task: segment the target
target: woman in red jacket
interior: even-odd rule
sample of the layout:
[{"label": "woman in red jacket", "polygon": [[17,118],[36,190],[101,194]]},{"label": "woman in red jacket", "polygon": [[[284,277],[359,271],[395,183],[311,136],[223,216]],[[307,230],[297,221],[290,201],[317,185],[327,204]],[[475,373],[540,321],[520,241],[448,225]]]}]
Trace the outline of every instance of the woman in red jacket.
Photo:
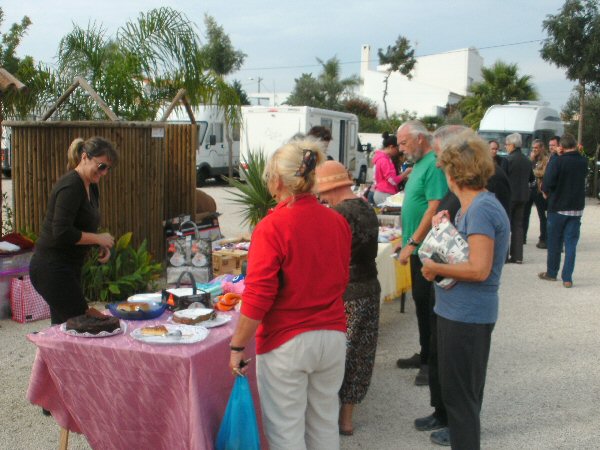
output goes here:
[{"label": "woman in red jacket", "polygon": [[313,192],[315,181],[315,166],[325,159],[317,142],[312,140],[295,140],[278,149],[268,162],[264,175],[268,188],[278,204],[257,226],[253,232],[239,322],[231,341],[230,367],[234,373],[244,373],[246,369],[239,366],[244,357],[244,346],[256,335],[257,375],[265,433],[271,449],[312,448],[339,449],[338,413],[339,409],[338,394],[344,375],[346,348],[346,322],[343,297],[349,278],[351,230],[343,216],[319,203]]}]

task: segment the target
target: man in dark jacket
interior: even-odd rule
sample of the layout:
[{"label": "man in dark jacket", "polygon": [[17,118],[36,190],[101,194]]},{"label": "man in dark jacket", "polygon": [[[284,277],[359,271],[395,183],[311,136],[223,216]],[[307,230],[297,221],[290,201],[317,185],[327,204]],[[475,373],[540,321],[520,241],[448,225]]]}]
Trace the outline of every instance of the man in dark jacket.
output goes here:
[{"label": "man in dark jacket", "polygon": [[573,284],[572,277],[575,263],[576,249],[580,233],[581,219],[585,205],[585,180],[588,168],[587,159],[577,151],[575,138],[569,134],[564,134],[560,140],[560,145],[563,150],[562,155],[551,159],[547,166],[542,185],[542,190],[548,199],[547,240],[548,249],[547,258],[547,271],[538,274],[539,278],[550,281],[556,281],[561,259],[561,244],[564,240],[565,252],[565,257],[561,275],[564,287],[571,288]]},{"label": "man in dark jacket", "polygon": [[523,248],[524,240],[523,221],[525,205],[529,197],[529,182],[534,180],[531,161],[521,152],[522,140],[520,133],[514,133],[507,136],[505,140],[505,147],[508,153],[507,176],[510,184],[511,192],[511,204],[509,217],[511,226],[511,233],[510,256],[508,262],[521,264],[523,260]]}]

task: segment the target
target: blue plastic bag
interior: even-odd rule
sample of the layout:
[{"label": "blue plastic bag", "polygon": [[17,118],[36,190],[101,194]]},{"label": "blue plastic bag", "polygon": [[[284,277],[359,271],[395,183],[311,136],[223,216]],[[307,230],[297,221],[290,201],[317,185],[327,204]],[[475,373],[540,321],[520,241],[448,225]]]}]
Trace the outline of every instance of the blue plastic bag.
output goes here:
[{"label": "blue plastic bag", "polygon": [[247,378],[243,376],[237,376],[225,411],[216,440],[215,446],[216,450],[260,450],[260,441],[257,420],[249,384]]}]

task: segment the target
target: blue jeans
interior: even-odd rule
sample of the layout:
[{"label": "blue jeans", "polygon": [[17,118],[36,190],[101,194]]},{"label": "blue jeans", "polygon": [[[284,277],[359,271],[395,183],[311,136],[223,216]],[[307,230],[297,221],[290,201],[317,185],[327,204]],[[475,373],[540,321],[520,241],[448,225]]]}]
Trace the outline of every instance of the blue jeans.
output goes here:
[{"label": "blue jeans", "polygon": [[574,269],[576,253],[576,248],[580,234],[581,216],[568,216],[548,211],[547,226],[547,275],[554,278],[557,276],[561,260],[561,246],[563,241],[565,246],[565,256],[561,276],[563,282],[567,281],[572,283],[572,274]]}]

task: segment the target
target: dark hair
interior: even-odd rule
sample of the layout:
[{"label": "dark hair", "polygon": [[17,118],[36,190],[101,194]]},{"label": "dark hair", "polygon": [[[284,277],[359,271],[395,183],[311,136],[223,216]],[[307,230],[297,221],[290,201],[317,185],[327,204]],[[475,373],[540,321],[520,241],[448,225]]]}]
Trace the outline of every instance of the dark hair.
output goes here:
[{"label": "dark hair", "polygon": [[556,135],[552,137],[549,140],[549,141],[554,140],[556,140],[557,144],[560,144],[561,137]]},{"label": "dark hair", "polygon": [[574,136],[568,133],[565,133],[560,139],[560,146],[564,149],[572,149],[576,148],[577,144],[577,142]]},{"label": "dark hair", "polygon": [[382,134],[383,140],[382,147],[385,148],[389,146],[397,146],[397,139],[396,135],[390,135],[387,131]]},{"label": "dark hair", "polygon": [[332,136],[331,131],[327,128],[323,126],[314,126],[308,131],[307,136],[312,136],[318,139],[323,141],[328,142],[332,140]]},{"label": "dark hair", "polygon": [[498,147],[500,146],[499,142],[495,139],[492,139],[488,141],[488,144],[497,143],[495,144],[499,146]]},{"label": "dark hair", "polygon": [[71,170],[75,168],[79,163],[84,152],[88,154],[91,157],[106,156],[114,167],[118,161],[118,153],[111,142],[101,137],[92,137],[84,141],[82,138],[76,138],[70,145],[68,152],[68,169]]}]

